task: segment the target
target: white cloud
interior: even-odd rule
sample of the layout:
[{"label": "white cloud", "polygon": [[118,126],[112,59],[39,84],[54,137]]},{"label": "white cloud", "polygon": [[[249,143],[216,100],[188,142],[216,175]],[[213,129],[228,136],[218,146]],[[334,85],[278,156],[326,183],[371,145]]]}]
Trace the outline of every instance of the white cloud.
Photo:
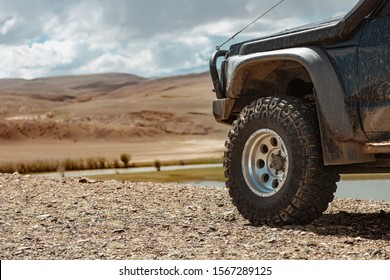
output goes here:
[{"label": "white cloud", "polygon": [[3,24],[0,29],[0,34],[2,35],[6,35],[12,28],[15,24],[16,22],[16,18],[14,17],[10,17],[12,18],[7,19]]},{"label": "white cloud", "polygon": [[225,19],[219,21],[202,24],[198,26],[195,27],[192,32],[194,34],[205,34],[211,36],[230,36],[236,31],[242,27],[243,25],[247,23],[245,20],[229,20]]},{"label": "white cloud", "polygon": [[141,73],[145,74],[153,71],[154,64],[153,63],[154,61],[152,52],[148,50],[143,50],[136,54],[128,56],[121,54],[115,54],[107,53],[100,56],[75,71],[81,73],[94,73],[117,72],[129,72],[129,70],[135,71],[132,73]]},{"label": "white cloud", "polygon": [[37,75],[48,73],[53,66],[64,65],[72,62],[76,55],[76,51],[75,44],[70,41],[65,41],[61,42],[57,41],[47,41],[43,43],[35,43],[30,46],[25,45],[19,46],[0,46],[0,52],[1,70],[2,76],[9,72],[10,76],[15,75],[16,77],[31,78],[36,77]]},{"label": "white cloud", "polygon": [[[277,2],[273,0],[206,0],[165,0],[158,2],[154,0],[78,0],[57,1],[49,0],[1,0],[0,5],[0,78],[11,77],[22,77],[29,78],[43,76],[105,72],[126,72],[148,77],[180,74],[196,71],[206,71],[209,57],[215,46],[223,42]],[[286,0],[284,3],[235,39],[232,43],[245,39],[261,36],[316,20],[332,16],[351,7],[358,0],[347,0],[342,3],[338,0],[311,1],[307,0]]]}]

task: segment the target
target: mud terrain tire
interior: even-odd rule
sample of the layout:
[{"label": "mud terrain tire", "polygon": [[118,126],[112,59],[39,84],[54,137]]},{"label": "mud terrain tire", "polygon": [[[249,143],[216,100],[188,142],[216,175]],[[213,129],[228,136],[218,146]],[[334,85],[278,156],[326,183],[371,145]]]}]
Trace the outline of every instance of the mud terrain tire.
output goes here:
[{"label": "mud terrain tire", "polygon": [[238,119],[234,122],[227,141],[224,164],[225,168],[226,184],[233,202],[242,216],[247,219],[254,225],[260,225],[265,224],[278,226],[292,224],[307,224],[320,217],[334,197],[339,176],[333,168],[323,166],[322,153],[317,116],[313,106],[303,100],[292,97],[284,96],[282,97],[270,97],[258,99],[243,109]]}]

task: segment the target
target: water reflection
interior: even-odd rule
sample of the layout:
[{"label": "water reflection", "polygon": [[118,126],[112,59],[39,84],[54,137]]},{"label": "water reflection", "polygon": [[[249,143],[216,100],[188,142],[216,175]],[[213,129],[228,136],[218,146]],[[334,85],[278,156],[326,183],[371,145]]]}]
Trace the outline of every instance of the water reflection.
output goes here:
[{"label": "water reflection", "polygon": [[338,183],[338,188],[336,193],[336,197],[345,198],[351,198],[367,200],[370,199],[375,200],[386,201],[390,201],[390,180],[346,180]]},{"label": "water reflection", "polygon": [[[351,198],[365,200],[390,201],[390,180],[341,180],[337,185],[338,187],[335,196],[339,198]],[[188,182],[188,184],[200,186],[208,186],[225,187],[225,183],[221,182],[211,181],[203,181],[201,182]]]},{"label": "water reflection", "polygon": [[[390,201],[390,179],[384,179],[382,180],[343,180],[338,183],[338,187],[335,196],[339,198],[351,198],[365,200],[369,200]],[[71,177],[88,176],[108,174],[123,173],[152,172],[157,170],[153,167],[144,167],[140,168],[116,169],[94,170],[86,170],[82,171],[66,172],[65,177]],[[198,168],[210,168],[221,167],[221,164],[202,164],[198,165],[174,166],[166,166],[162,169],[167,170],[191,169]],[[226,183],[215,181],[203,181],[199,182],[187,182],[187,184],[198,186],[207,186],[224,187]],[[55,172],[53,173],[38,174],[41,176],[60,177],[59,173]]]}]

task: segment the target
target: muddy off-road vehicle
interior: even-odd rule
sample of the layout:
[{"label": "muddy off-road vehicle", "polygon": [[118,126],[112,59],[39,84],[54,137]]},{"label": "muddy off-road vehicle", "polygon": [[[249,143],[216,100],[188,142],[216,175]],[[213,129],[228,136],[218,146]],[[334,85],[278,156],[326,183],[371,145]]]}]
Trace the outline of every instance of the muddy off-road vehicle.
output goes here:
[{"label": "muddy off-road vehicle", "polygon": [[333,199],[340,173],[390,173],[390,0],[362,0],[345,16],[289,30],[273,35],[232,45],[229,50],[218,50],[211,56],[210,71],[217,99],[213,103],[213,112],[217,122],[232,125],[226,144],[224,165],[227,186],[233,202],[241,214],[254,225],[267,224],[271,225],[306,224],[321,216]]}]

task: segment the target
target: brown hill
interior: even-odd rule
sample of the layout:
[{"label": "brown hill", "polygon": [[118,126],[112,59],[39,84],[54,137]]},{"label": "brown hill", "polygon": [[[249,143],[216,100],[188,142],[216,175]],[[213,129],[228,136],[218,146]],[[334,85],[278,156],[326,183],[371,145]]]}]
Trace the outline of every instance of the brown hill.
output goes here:
[{"label": "brown hill", "polygon": [[[31,80],[15,79],[0,79],[0,140],[3,144],[0,150],[0,156],[3,161],[8,161],[4,151],[5,146],[19,146],[14,150],[17,152],[32,144],[44,141],[47,148],[54,143],[58,145],[61,140],[65,146],[67,142],[77,143],[103,142],[107,145],[126,142],[130,143],[137,142],[186,141],[200,137],[204,139],[222,139],[226,134],[227,127],[221,126],[214,121],[211,111],[211,102],[213,98],[211,90],[211,82],[208,74],[197,74],[150,80],[127,74],[104,74],[43,78]],[[40,152],[36,152],[34,156],[38,156]]]},{"label": "brown hill", "polygon": [[[27,98],[19,102],[28,101],[36,99],[38,100],[58,102],[84,99],[91,98],[108,93],[119,88],[130,85],[135,85],[148,80],[143,78],[128,74],[116,74],[111,73],[107,74],[86,75],[74,76],[53,77],[45,78],[40,78],[31,80],[17,79],[0,79],[0,97],[5,101],[14,99]],[[5,112],[3,107],[1,111]]]}]

